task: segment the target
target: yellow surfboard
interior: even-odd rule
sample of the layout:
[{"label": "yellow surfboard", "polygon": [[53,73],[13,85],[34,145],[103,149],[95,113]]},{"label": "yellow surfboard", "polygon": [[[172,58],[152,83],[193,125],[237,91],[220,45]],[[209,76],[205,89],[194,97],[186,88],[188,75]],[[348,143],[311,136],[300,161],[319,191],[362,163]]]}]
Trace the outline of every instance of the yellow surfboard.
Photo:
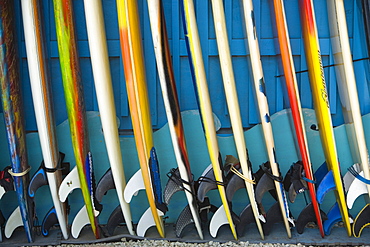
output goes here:
[{"label": "yellow surfboard", "polygon": [[[351,236],[351,228],[347,205],[346,204],[344,191],[337,153],[330,111],[328,95],[326,85],[317,33],[315,18],[312,2],[311,0],[300,0],[300,4],[302,29],[304,39],[304,43],[312,93],[313,97],[314,105],[320,136],[328,170],[332,173],[335,185],[335,194],[340,213],[348,234],[348,236]],[[332,221],[330,218],[324,222],[325,235],[329,233]],[[317,192],[319,198],[320,185]],[[327,187],[322,189],[326,191]]]}]

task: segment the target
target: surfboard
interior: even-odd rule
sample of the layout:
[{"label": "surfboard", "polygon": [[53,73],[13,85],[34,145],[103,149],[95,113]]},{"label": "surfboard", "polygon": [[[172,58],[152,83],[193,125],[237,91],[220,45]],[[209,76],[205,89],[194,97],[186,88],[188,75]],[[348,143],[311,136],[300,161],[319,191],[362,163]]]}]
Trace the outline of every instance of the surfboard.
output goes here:
[{"label": "surfboard", "polygon": [[[253,5],[251,0],[243,0],[242,3],[243,13],[245,22],[245,26],[250,54],[253,78],[253,85],[255,92],[264,139],[272,174],[277,179],[274,179],[274,186],[276,190],[278,203],[280,207],[281,214],[288,237],[291,238],[291,232],[289,222],[291,222],[294,226],[293,220],[290,218],[288,205],[282,183],[279,178],[281,177],[275,154],[275,148],[272,129],[265,88],[261,59],[255,24]],[[265,224],[270,228],[271,224]]]},{"label": "surfboard", "polygon": [[190,66],[192,74],[194,86],[197,93],[198,102],[202,121],[203,129],[205,134],[208,150],[214,173],[214,177],[217,182],[217,187],[221,198],[222,204],[217,212],[213,217],[215,220],[210,225],[210,233],[212,237],[216,237],[219,226],[225,224],[229,224],[232,233],[235,239],[237,239],[237,235],[231,212],[226,195],[224,183],[225,178],[222,172],[222,158],[219,150],[215,128],[213,114],[210,99],[202,54],[199,37],[194,8],[194,4],[192,0],[181,0],[181,9],[183,21],[183,25],[188,52]]},{"label": "surfboard", "polygon": [[[45,55],[45,47],[42,24],[42,17],[40,11],[41,6],[38,1],[22,1],[22,12],[28,67],[36,120],[43,157],[43,164],[40,169],[31,180],[29,191],[31,197],[34,197],[38,186],[44,184],[48,184],[49,186],[54,207],[47,215],[42,224],[42,234],[47,235],[50,227],[58,222],[64,239],[68,239],[67,220],[67,205],[59,200],[58,190],[62,180],[62,173],[61,169],[62,157],[59,152],[56,136],[56,127],[54,118],[52,96],[49,72]],[[57,222],[52,221],[55,217],[51,212],[56,212]]]},{"label": "surfboard", "polygon": [[[310,0],[300,0],[301,22],[308,70],[316,117],[318,122],[319,131],[327,166],[329,173],[325,176],[324,180],[329,181],[333,178],[334,182],[331,186],[318,186],[317,191],[317,198],[319,203],[321,202],[325,194],[331,189],[335,189],[336,203],[332,209],[328,214],[328,219],[324,223],[324,228],[325,234],[329,234],[332,224],[341,218],[349,236],[351,236],[351,231],[350,222],[342,181],[335,142],[331,117],[330,113],[329,102],[326,85],[317,33],[316,24],[312,1]],[[336,209],[341,214],[335,214],[333,218],[330,213],[331,212],[335,212]]]},{"label": "surfboard", "polygon": [[[295,70],[289,38],[289,34],[286,21],[284,4],[282,0],[273,0],[274,16],[273,20],[275,21],[279,44],[280,53],[284,75],[291,111],[299,152],[300,158],[302,162],[306,178],[310,181],[313,181],[313,174],[307,140],[304,124],[297,81],[295,73]],[[306,207],[308,210],[313,208],[315,217],[315,219],[308,218],[307,216],[312,214],[303,209],[296,223],[297,231],[300,232],[308,222],[314,220],[318,226],[321,236],[324,237],[324,232],[322,218],[320,212],[320,208],[316,198],[316,191],[315,184],[309,181],[307,185],[309,192],[312,207]],[[301,229],[298,230],[299,225]]]},{"label": "surfboard", "polygon": [[363,17],[365,32],[366,42],[368,55],[370,58],[370,35],[369,37],[370,31],[370,5],[369,1],[365,0],[361,0],[361,4],[362,8]]},{"label": "surfboard", "polygon": [[[369,156],[366,144],[359,103],[354,70],[352,60],[347,28],[346,17],[343,0],[328,0],[327,3],[331,37],[332,47],[335,65],[336,76],[342,108],[346,129],[348,139],[350,144],[350,148],[354,165],[345,176],[359,176],[368,181],[370,180],[369,161]],[[365,182],[359,177],[352,180],[350,184],[346,183],[347,179],[343,179],[347,193],[347,206],[351,209],[355,199],[365,192],[370,197],[370,184]],[[354,236],[359,237],[363,228],[367,225],[370,225],[370,212],[368,208],[370,204],[367,204],[361,212],[356,218],[352,227]]]},{"label": "surfboard", "polygon": [[194,182],[192,176],[186,144],[180,109],[180,105],[177,93],[175,78],[172,65],[171,56],[167,33],[165,17],[162,2],[161,0],[148,0],[148,7],[150,22],[159,78],[161,86],[164,103],[169,126],[172,143],[180,175],[182,181],[181,186],[182,186],[186,196],[192,217],[188,217],[187,211],[182,211],[176,223],[176,235],[179,237],[184,228],[189,224],[194,222],[196,228],[199,236],[202,240],[204,238],[199,215],[198,207],[195,195]]},{"label": "surfboard", "polygon": [[163,203],[158,162],[153,142],[152,129],[149,104],[149,99],[147,90],[142,43],[137,2],[134,0],[117,0],[117,7],[122,57],[126,82],[126,86],[133,129],[138,156],[141,169],[128,181],[124,194],[125,202],[130,202],[133,195],[137,193],[140,189],[145,189],[150,207],[146,211],[138,222],[137,231],[138,236],[144,236],[148,228],[152,226],[156,226],[160,236],[165,237],[164,225],[162,217],[167,210],[167,206]]},{"label": "surfboard", "polygon": [[75,28],[73,18],[73,10],[72,1],[54,1],[55,20],[61,71],[70,130],[76,165],[68,175],[63,180],[59,190],[59,197],[62,202],[66,200],[68,195],[73,189],[80,188],[85,204],[75,217],[72,223],[71,229],[71,233],[74,238],[78,237],[82,229],[86,224],[90,223],[95,237],[100,239],[100,231],[97,217],[102,208],[95,199],[95,181],[93,171],[93,166],[88,133],[86,115],[83,92],[83,85],[81,80]]},{"label": "surfboard", "polygon": [[212,7],[214,22],[217,43],[224,87],[232,128],[238,156],[243,175],[242,177],[245,183],[246,188],[256,224],[262,239],[264,239],[264,234],[260,220],[261,215],[256,202],[254,190],[254,181],[247,151],[241,118],[237,92],[232,63],[229,44],[223,3],[222,0],[212,0]]},{"label": "surfboard", "polygon": [[33,227],[34,211],[33,200],[29,197],[27,189],[29,182],[29,172],[31,168],[28,163],[26,141],[26,137],[21,87],[20,80],[20,70],[18,60],[15,19],[14,2],[10,0],[0,2],[0,13],[1,17],[0,28],[0,74],[1,98],[5,123],[11,163],[11,168],[8,172],[12,175],[14,182],[14,186],[19,205],[8,218],[5,227],[5,235],[8,239],[16,228],[23,225],[28,241],[33,243],[34,239]]},{"label": "surfboard", "polygon": [[124,199],[124,190],[126,186],[126,181],[123,166],[116,116],[116,110],[109,64],[108,52],[105,33],[104,20],[101,1],[85,1],[84,5],[85,9],[86,21],[89,46],[93,71],[94,80],[98,104],[106,146],[112,172],[114,183],[126,225],[130,234],[135,236],[132,220],[130,208],[129,204]]}]

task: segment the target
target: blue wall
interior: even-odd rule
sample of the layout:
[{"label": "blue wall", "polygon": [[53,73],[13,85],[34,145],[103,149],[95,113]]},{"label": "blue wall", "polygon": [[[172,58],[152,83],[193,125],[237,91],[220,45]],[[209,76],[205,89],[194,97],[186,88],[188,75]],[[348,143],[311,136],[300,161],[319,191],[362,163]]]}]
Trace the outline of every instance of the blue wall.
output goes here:
[{"label": "blue wall", "polygon": [[[249,55],[243,30],[239,0],[226,0],[225,5],[226,17],[232,56],[240,102],[244,127],[250,127],[259,122],[250,81],[250,75],[248,62]],[[276,36],[273,31],[270,12],[271,3],[267,0],[255,0],[254,5],[256,16],[257,33],[259,38],[267,92],[271,114],[289,107],[282,85],[284,84],[279,69],[279,58],[276,51]],[[224,95],[210,2],[206,0],[197,0],[196,5],[197,17],[213,108],[214,112],[220,118],[222,129],[231,128]],[[182,111],[197,108],[195,95],[192,85],[181,20],[179,13],[179,0],[163,0],[165,7],[165,12],[169,35],[175,73]],[[130,131],[131,127],[120,48],[116,9],[116,4],[114,0],[104,0],[103,3],[111,69],[114,87],[117,114],[121,119],[121,131]],[[148,16],[146,0],[138,0],[141,19],[147,76],[150,98],[153,128],[158,129],[166,123],[166,118],[157,74]],[[48,0],[43,0],[46,37],[56,112],[57,124],[67,119],[59,64],[52,1]],[[98,110],[90,60],[83,6],[83,0],[73,0],[74,6],[77,30],[78,44],[87,110]],[[306,70],[298,7],[298,1],[286,1],[286,13],[291,40],[292,51],[297,72]],[[358,6],[359,1],[345,0],[345,5],[350,39],[352,47],[353,59],[360,59],[368,57],[364,45],[362,21]],[[34,131],[36,126],[30,89],[26,55],[21,20],[19,1],[16,1],[19,28],[18,33],[21,38],[20,47],[22,75],[25,100],[27,130]],[[333,64],[326,7],[326,1],[322,0],[314,1],[323,62],[324,66]],[[354,63],[355,67],[362,114],[370,113],[368,59]],[[334,68],[330,67],[325,70],[334,125],[339,125],[343,123],[336,83]],[[312,102],[307,72],[297,73],[303,108],[312,108]]]}]

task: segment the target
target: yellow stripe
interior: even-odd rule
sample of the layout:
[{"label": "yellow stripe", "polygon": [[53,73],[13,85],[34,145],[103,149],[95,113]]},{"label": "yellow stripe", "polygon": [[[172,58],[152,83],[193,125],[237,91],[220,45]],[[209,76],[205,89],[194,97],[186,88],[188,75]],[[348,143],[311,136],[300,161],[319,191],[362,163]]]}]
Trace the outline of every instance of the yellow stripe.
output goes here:
[{"label": "yellow stripe", "polygon": [[[214,123],[213,115],[210,102],[207,83],[203,65],[203,62],[196,23],[192,23],[191,20],[195,21],[196,20],[191,18],[195,16],[189,12],[194,12],[194,5],[192,0],[184,0],[184,9],[188,31],[189,46],[192,58],[193,59],[195,79],[197,85],[200,108],[205,132],[208,149],[216,180],[222,182],[222,171],[220,170],[218,157],[219,153],[219,150]],[[235,239],[237,239],[236,229],[235,228],[226,196],[225,187],[221,185],[218,185],[219,192],[232,233]]]}]

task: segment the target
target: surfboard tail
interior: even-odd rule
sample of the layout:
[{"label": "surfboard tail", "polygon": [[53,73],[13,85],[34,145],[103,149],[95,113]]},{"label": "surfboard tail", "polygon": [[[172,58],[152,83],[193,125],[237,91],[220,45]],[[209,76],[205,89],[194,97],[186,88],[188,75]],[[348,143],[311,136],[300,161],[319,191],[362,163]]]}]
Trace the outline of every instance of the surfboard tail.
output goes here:
[{"label": "surfboard tail", "polygon": [[211,218],[209,228],[212,237],[216,237],[219,229],[222,225],[229,224],[230,228],[235,239],[237,239],[236,223],[240,222],[239,221],[239,217],[232,211],[232,205],[226,194],[226,189],[227,181],[231,178],[233,174],[230,170],[229,164],[224,164],[223,166],[220,155],[218,161],[219,162],[220,174],[217,176],[221,176],[222,180],[220,181],[216,179],[216,175],[212,164],[207,167],[197,181],[198,185],[197,194],[198,201],[201,203],[205,201],[207,192],[211,190],[218,189],[221,199],[225,200],[219,208],[215,210],[214,214]]},{"label": "surfboard tail", "polygon": [[[160,179],[159,168],[156,154],[154,148],[152,148],[150,153],[150,157],[148,163],[148,167],[150,174],[151,188],[145,188],[144,178],[141,169],[136,172],[127,183],[124,193],[124,200],[128,203],[132,200],[133,196],[136,196],[140,190],[146,190],[150,206],[141,217],[138,224],[137,228],[137,232],[138,236],[145,236],[146,231],[152,226],[156,226],[159,233],[164,238],[164,225],[162,219],[162,217],[168,209],[166,204],[162,197],[162,191]],[[152,193],[154,199],[153,203],[149,197],[150,193]],[[147,191],[150,189],[152,191]]]},{"label": "surfboard tail", "polygon": [[303,233],[304,228],[308,222],[315,222],[319,229],[321,236],[324,237],[325,235],[322,222],[323,218],[327,219],[326,215],[320,208],[316,198],[316,191],[315,187],[316,181],[306,178],[306,169],[303,169],[303,161],[297,161],[291,166],[286,175],[283,182],[284,188],[288,193],[288,197],[290,202],[294,202],[298,194],[304,193],[308,191],[311,198],[311,202],[301,211],[296,221],[296,228],[298,233]]},{"label": "surfboard tail", "polygon": [[102,209],[102,205],[98,201],[95,196],[95,180],[92,169],[92,159],[90,151],[86,158],[82,173],[82,181],[79,179],[81,178],[79,169],[76,165],[71,171],[64,179],[61,184],[59,188],[59,197],[62,202],[66,201],[69,194],[75,189],[79,188],[82,190],[82,194],[84,198],[85,204],[80,210],[73,221],[71,231],[74,238],[78,237],[82,229],[85,225],[90,224],[95,237],[98,239],[100,238],[100,232],[97,217]]}]

